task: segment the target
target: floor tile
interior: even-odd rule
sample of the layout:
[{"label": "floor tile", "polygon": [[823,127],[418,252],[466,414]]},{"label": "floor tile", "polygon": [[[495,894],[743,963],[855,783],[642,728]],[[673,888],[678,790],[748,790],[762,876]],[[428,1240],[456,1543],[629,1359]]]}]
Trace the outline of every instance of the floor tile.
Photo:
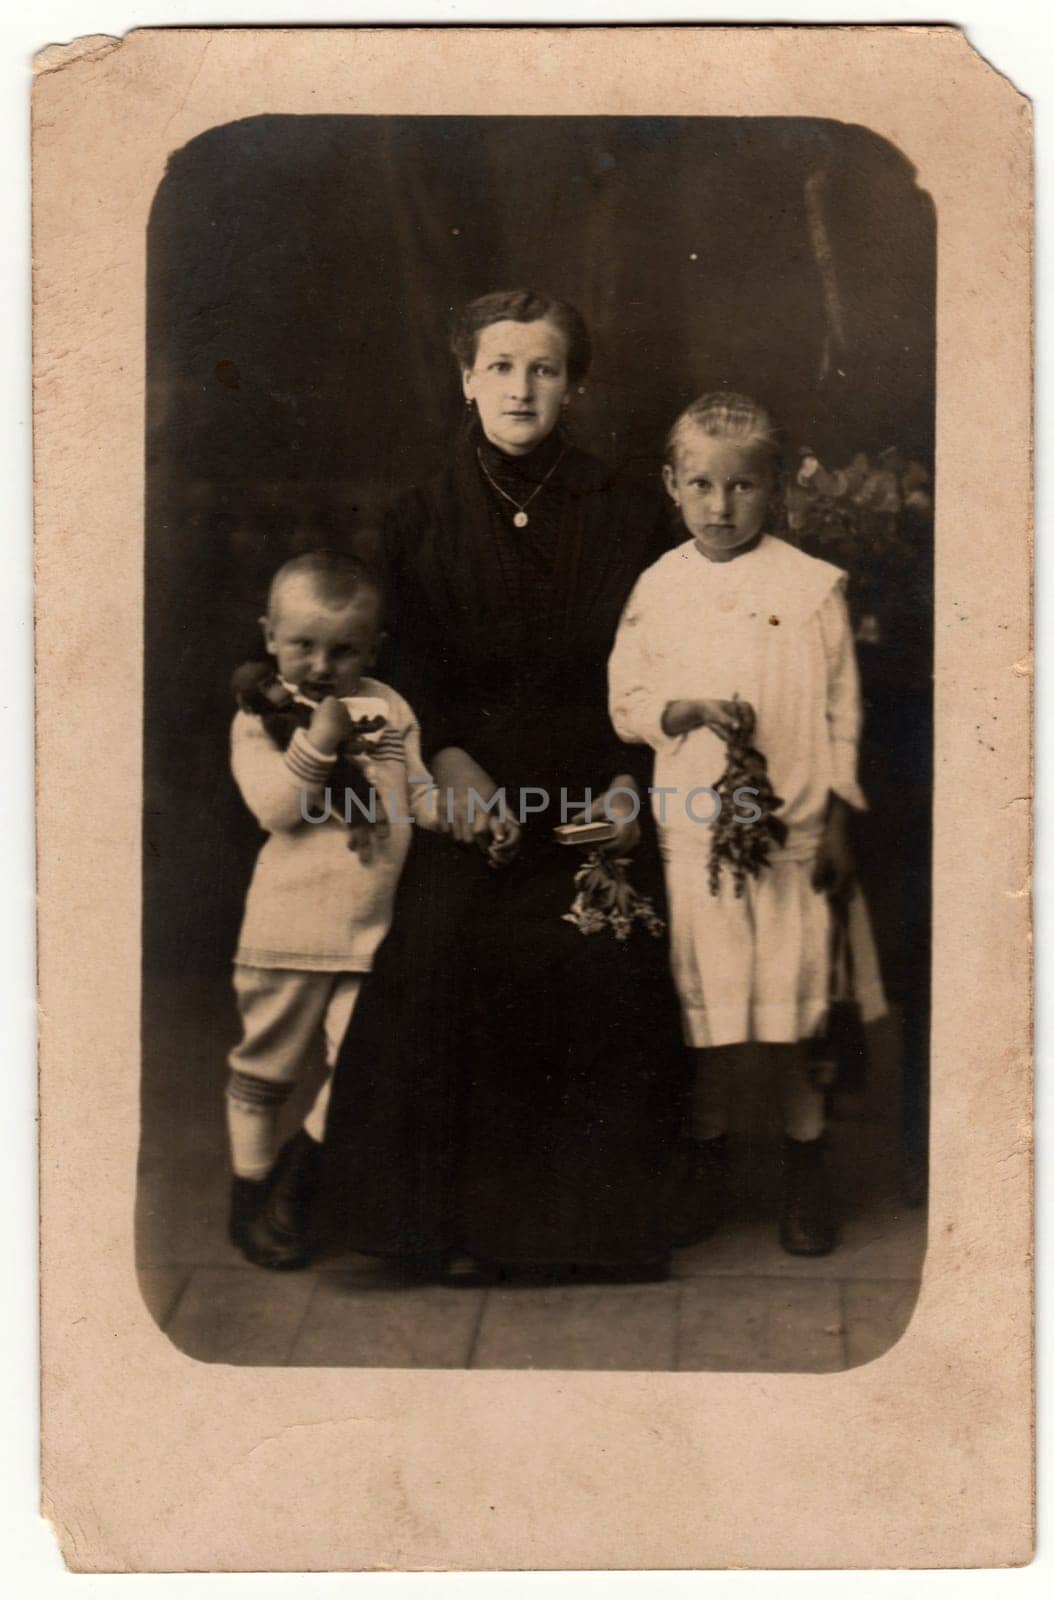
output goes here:
[{"label": "floor tile", "polygon": [[918,1296],[919,1286],[917,1281],[876,1281],[861,1280],[844,1284],[847,1349],[850,1366],[858,1366],[883,1356],[897,1341],[907,1328]]},{"label": "floor tile", "polygon": [[177,1183],[175,1179],[154,1185],[141,1173],[136,1217],[137,1259],[145,1266],[185,1266],[209,1265],[234,1267],[245,1264],[242,1256],[230,1243],[227,1233],[227,1195],[213,1192],[206,1173],[202,1173],[198,1182]]},{"label": "floor tile", "polygon": [[891,1348],[909,1322],[917,1294],[917,1282],[708,1275],[682,1284],[457,1291],[441,1288],[393,1287],[390,1279],[357,1273],[268,1275],[250,1269],[202,1267],[188,1275],[179,1269],[139,1269],[145,1301],[160,1323],[169,1314],[168,1334],[180,1349],[201,1360],[260,1365],[378,1366],[593,1370],[832,1371],[874,1360]]},{"label": "floor tile", "polygon": [[678,1285],[668,1283],[634,1286],[621,1285],[492,1290],[487,1298],[471,1364],[478,1368],[529,1368],[591,1370],[672,1370]]},{"label": "floor tile", "polygon": [[829,1257],[821,1258],[844,1279],[888,1278],[899,1279],[919,1279],[926,1254],[927,1222],[925,1208],[912,1209],[898,1204],[873,1207],[848,1219],[843,1227],[840,1245]]},{"label": "floor tile", "polygon": [[382,1280],[390,1286],[395,1287],[405,1283],[406,1279],[400,1276],[397,1269],[388,1265],[383,1258],[366,1256],[347,1251],[323,1251],[312,1264],[312,1269],[319,1274],[337,1274],[349,1282],[354,1279],[371,1285]]},{"label": "floor tile", "polygon": [[141,1296],[151,1316],[163,1328],[174,1306],[190,1275],[190,1268],[176,1266],[140,1266],[137,1272]]},{"label": "floor tile", "polygon": [[277,1365],[286,1362],[315,1286],[314,1274],[265,1272],[248,1266],[233,1268],[202,1266],[194,1270],[165,1329],[175,1345],[186,1354],[202,1361],[252,1365]]},{"label": "floor tile", "polygon": [[709,1240],[675,1253],[673,1267],[678,1278],[699,1278],[711,1275],[773,1276],[802,1279],[909,1278],[920,1276],[925,1253],[926,1233],[925,1212],[900,1206],[870,1209],[843,1221],[839,1246],[828,1256],[815,1258],[790,1256],[779,1245],[775,1216],[731,1219]]},{"label": "floor tile", "polygon": [[825,1371],[874,1359],[890,1347],[909,1317],[927,1243],[925,1214],[902,1205],[895,1109],[900,1072],[897,1018],[874,1042],[866,1095],[845,1099],[831,1131],[831,1168],[844,1216],[842,1244],[829,1258],[787,1257],[776,1241],[779,1130],[763,1062],[745,1062],[736,1116],[740,1162],[737,1213],[710,1242],[676,1254],[672,1284],[510,1288],[462,1292],[405,1282],[378,1261],[345,1253],[327,1257],[309,1274],[273,1275],[252,1270],[227,1241],[228,1174],[223,1101],[226,1050],[237,1034],[236,1013],[225,974],[222,979],[155,985],[147,999],[149,1069],[144,1086],[137,1233],[143,1299],[181,1348],[202,1360],[265,1364],[344,1365],[669,1370],[678,1358],[687,1369]]},{"label": "floor tile", "polygon": [[846,1366],[841,1289],[838,1282],[726,1277],[683,1283],[676,1344],[678,1370],[832,1372]]},{"label": "floor tile", "polygon": [[394,1287],[384,1283],[371,1288],[358,1274],[344,1275],[330,1272],[318,1276],[316,1290],[289,1358],[292,1365],[436,1368],[466,1367],[479,1320],[483,1294],[480,1290],[457,1291],[440,1287]]}]

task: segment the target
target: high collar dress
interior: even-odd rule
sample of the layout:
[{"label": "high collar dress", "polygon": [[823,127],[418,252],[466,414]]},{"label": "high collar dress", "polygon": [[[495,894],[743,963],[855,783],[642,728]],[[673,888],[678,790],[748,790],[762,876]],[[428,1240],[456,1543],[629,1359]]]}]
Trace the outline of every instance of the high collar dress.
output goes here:
[{"label": "high collar dress", "polygon": [[[485,442],[477,430],[462,437],[445,472],[395,502],[385,525],[382,556],[389,604],[389,647],[378,669],[416,706],[427,763],[445,746],[463,747],[504,790],[512,808],[526,789],[551,796],[551,810],[528,819],[519,858],[504,870],[489,869],[478,849],[423,833],[414,838],[387,939],[378,952],[338,1063],[326,1140],[326,1206],[340,1242],[365,1253],[416,1257],[455,1248],[508,1265],[627,1266],[655,1261],[692,1232],[694,1201],[680,1140],[686,1066],[665,940],[637,930],[622,944],[609,931],[585,936],[567,921],[580,854],[553,841],[562,789],[571,801],[603,791],[617,774],[640,768],[643,752],[620,743],[607,715],[606,667],[620,612],[636,578],[668,542],[660,504],[557,435],[528,457],[510,460]],[[635,885],[662,902],[662,874],[651,832],[631,869]],[[527,527],[515,528],[516,505],[526,505]]]}]

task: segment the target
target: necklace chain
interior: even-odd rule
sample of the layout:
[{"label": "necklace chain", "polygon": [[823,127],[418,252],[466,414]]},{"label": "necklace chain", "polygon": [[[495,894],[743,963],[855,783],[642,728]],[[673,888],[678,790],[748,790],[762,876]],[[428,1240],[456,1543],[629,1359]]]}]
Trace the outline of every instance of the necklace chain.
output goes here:
[{"label": "necklace chain", "polygon": [[479,466],[485,477],[495,491],[516,508],[516,514],[513,519],[514,525],[521,528],[527,526],[529,520],[526,509],[536,496],[547,483],[566,454],[566,447],[562,450],[545,476],[535,487],[523,502],[518,501],[501,487],[486,468],[478,446],[476,452]]}]

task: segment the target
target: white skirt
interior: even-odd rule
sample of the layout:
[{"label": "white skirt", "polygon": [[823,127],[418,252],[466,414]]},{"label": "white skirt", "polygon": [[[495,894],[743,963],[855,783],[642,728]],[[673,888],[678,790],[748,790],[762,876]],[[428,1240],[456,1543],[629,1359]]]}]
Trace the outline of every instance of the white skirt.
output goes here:
[{"label": "white skirt", "polygon": [[[747,877],[741,898],[736,899],[730,872],[722,867],[717,896],[710,893],[707,849],[665,850],[673,977],[680,997],[685,1042],[696,1049],[749,1042],[790,1043],[814,1036],[823,1028],[832,996],[831,961],[832,914],[828,897],[810,886],[813,859],[802,859],[798,851],[773,853],[772,862],[757,879]],[[849,902],[848,935],[854,970],[854,995],[865,1023],[885,1014],[886,1006],[870,922],[862,895],[857,891]]]}]

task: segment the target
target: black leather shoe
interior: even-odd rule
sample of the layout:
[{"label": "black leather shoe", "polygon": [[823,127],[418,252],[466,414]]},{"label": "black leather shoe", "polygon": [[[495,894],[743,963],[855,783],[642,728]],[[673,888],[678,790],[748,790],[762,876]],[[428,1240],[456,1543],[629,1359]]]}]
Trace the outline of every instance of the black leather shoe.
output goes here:
[{"label": "black leather shoe", "polygon": [[305,1245],[310,1235],[313,1213],[313,1203],[319,1180],[321,1161],[321,1145],[302,1129],[281,1148],[270,1178],[264,1213],[275,1239]]},{"label": "black leather shoe", "polygon": [[802,1256],[821,1256],[832,1252],[837,1241],[837,1229],[832,1196],[825,1158],[826,1140],[800,1141],[786,1138],[783,1147],[783,1206],[780,1224],[780,1244],[787,1253]]},{"label": "black leather shoe", "polygon": [[321,1147],[302,1130],[284,1146],[269,1177],[260,1182],[234,1177],[231,1191],[230,1238],[250,1263],[274,1271],[300,1270],[309,1264],[313,1254],[311,1233],[312,1203],[318,1180]]},{"label": "black leather shoe", "polygon": [[275,1237],[266,1219],[268,1180],[258,1182],[236,1177],[232,1178],[229,1227],[230,1240],[252,1264],[272,1270],[290,1270],[307,1264],[302,1251],[292,1250]]},{"label": "black leather shoe", "polygon": [[231,1181],[229,1223],[229,1238],[241,1250],[249,1229],[261,1213],[267,1194],[267,1180],[257,1181],[234,1176]]}]

